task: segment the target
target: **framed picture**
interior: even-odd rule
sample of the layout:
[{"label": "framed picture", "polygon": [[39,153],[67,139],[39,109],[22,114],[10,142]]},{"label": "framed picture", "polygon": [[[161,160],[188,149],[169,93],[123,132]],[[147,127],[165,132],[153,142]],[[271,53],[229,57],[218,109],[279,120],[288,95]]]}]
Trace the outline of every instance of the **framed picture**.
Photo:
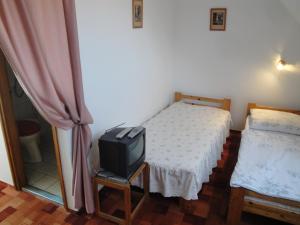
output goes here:
[{"label": "framed picture", "polygon": [[143,0],[132,0],[132,4],[133,20],[133,28],[143,28]]},{"label": "framed picture", "polygon": [[215,31],[225,31],[226,29],[226,19],[227,9],[225,8],[212,8],[210,11],[210,30]]}]

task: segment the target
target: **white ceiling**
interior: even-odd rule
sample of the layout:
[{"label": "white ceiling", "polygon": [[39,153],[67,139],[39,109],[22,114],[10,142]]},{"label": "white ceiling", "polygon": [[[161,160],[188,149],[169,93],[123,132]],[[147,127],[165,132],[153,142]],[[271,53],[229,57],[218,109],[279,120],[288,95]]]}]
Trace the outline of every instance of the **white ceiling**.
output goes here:
[{"label": "white ceiling", "polygon": [[294,18],[300,25],[300,12],[299,14],[300,8],[300,0],[280,0],[281,2]]}]

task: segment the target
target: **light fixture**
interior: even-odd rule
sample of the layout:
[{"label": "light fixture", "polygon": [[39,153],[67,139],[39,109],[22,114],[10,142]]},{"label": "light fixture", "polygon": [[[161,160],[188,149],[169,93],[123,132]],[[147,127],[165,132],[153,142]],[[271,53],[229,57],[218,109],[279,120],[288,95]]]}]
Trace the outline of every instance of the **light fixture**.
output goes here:
[{"label": "light fixture", "polygon": [[279,71],[283,70],[286,64],[286,63],[287,62],[282,59],[281,59],[277,62],[276,67],[278,71],[279,69]]}]

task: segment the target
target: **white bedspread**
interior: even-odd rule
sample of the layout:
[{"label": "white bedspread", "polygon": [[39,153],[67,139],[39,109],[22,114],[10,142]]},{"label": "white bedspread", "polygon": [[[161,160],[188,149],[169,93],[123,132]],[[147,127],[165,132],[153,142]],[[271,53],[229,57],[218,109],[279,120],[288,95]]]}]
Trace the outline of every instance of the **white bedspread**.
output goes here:
[{"label": "white bedspread", "polygon": [[157,192],[166,197],[182,197],[187,200],[194,199],[198,199],[197,194],[201,188],[203,183],[209,181],[209,176],[212,172],[212,168],[217,167],[217,160],[220,159],[223,145],[229,133],[231,119],[230,112],[211,107],[199,106],[178,102],[164,110],[143,125],[146,129],[146,161],[150,166],[150,192]]},{"label": "white bedspread", "polygon": [[267,131],[263,131],[251,129],[245,129],[243,132],[238,161],[231,179],[231,187],[242,187],[268,196],[282,198],[291,200],[300,201],[300,136],[296,135]]}]

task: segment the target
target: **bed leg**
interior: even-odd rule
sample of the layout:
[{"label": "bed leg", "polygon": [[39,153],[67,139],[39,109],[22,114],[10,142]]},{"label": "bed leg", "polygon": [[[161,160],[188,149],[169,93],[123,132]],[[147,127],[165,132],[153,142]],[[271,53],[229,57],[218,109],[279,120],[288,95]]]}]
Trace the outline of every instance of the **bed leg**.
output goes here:
[{"label": "bed leg", "polygon": [[227,225],[238,225],[240,224],[240,220],[243,208],[245,192],[246,191],[242,188],[231,188],[231,191],[229,203],[229,208],[227,218]]},{"label": "bed leg", "polygon": [[186,200],[182,198],[179,199],[179,203],[181,210],[185,213],[187,213],[192,214],[194,210],[193,203],[193,201],[191,200]]}]

